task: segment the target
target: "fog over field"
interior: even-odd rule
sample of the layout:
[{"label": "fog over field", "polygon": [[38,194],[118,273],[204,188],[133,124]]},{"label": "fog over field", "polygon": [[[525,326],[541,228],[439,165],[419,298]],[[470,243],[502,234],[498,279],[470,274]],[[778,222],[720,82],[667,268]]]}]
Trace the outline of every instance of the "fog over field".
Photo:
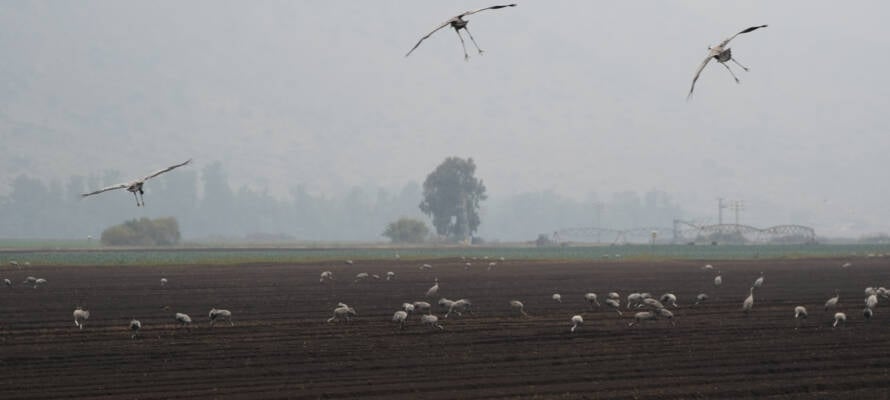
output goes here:
[{"label": "fog over field", "polygon": [[[0,2],[0,210],[0,237],[81,237],[128,218],[169,215],[179,218],[184,236],[242,235],[254,232],[283,233],[305,240],[380,240],[385,224],[402,215],[419,217],[420,183],[446,156],[473,157],[487,190],[479,236],[507,240],[525,240],[569,226],[609,225],[616,228],[669,224],[673,217],[716,223],[716,197],[745,201],[740,222],[759,227],[783,224],[808,224],[820,235],[853,237],[890,230],[887,154],[890,149],[890,29],[886,23],[890,2],[861,1],[850,4],[827,1],[738,2],[712,1],[608,2],[537,0],[469,17],[471,32],[486,53],[464,61],[459,42],[450,28],[437,32],[406,58],[405,53],[425,34],[452,15],[491,4],[478,1],[265,1],[261,2],[175,1]],[[712,62],[702,73],[691,101],[685,101],[692,76],[712,45],[746,27],[763,24],[770,27],[738,37],[732,43],[733,55],[751,71],[736,70],[742,84],[736,84],[722,66]],[[78,201],[79,192],[129,179],[189,158],[195,163],[146,184],[146,208],[136,208],[131,195],[122,191]],[[17,188],[57,199],[39,205]],[[47,213],[73,217],[64,224],[54,224]]]}]

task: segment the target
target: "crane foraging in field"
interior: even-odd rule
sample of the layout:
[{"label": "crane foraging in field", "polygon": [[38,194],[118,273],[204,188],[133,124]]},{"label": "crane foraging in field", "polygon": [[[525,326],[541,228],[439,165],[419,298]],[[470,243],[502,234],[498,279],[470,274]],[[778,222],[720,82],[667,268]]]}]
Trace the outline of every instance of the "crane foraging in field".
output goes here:
[{"label": "crane foraging in field", "polygon": [[805,307],[803,306],[796,306],[794,309],[794,318],[797,319],[805,319],[808,317],[808,313]]},{"label": "crane foraging in field", "polygon": [[191,159],[184,162],[161,169],[141,178],[125,183],[110,186],[91,192],[82,194],[81,197],[86,197],[112,190],[121,189],[125,189],[130,192],[133,193],[136,200],[137,206],[145,206],[143,195],[144,195],[143,187],[146,181],[167,172],[190,163]]},{"label": "crane foraging in field", "polygon": [[160,284],[162,288],[166,287],[168,283],[168,280],[165,278],[161,278],[160,280]]},{"label": "crane foraging in field", "polygon": [[438,278],[434,279],[435,284],[431,287],[430,287],[426,293],[426,297],[431,297],[436,296],[439,290],[439,283]]},{"label": "crane foraging in field", "polygon": [[597,295],[596,293],[589,292],[584,295],[585,300],[587,301],[591,308],[592,309],[595,303],[596,307],[600,307],[600,303],[598,302]]},{"label": "crane foraging in field", "polygon": [[719,44],[709,48],[708,54],[706,58],[699,67],[693,79],[691,87],[686,100],[690,99],[695,88],[695,84],[703,70],[712,59],[716,60],[727,69],[737,83],[740,82],[730,67],[725,62],[732,61],[747,72],[749,69],[741,64],[732,56],[732,52],[730,48],[726,47],[730,41],[739,35],[751,32],[757,29],[768,27],[765,25],[760,25],[747,28],[724,40]]},{"label": "crane foraging in field", "polygon": [[131,339],[135,339],[138,333],[141,329],[142,325],[140,321],[134,318],[129,322],[129,326],[128,326],[132,333],[131,335]]},{"label": "crane foraging in field", "polygon": [[517,300],[512,300],[508,303],[513,310],[517,310],[522,315],[527,317],[528,315],[524,310],[524,305],[521,301]]},{"label": "crane foraging in field", "polygon": [[571,332],[574,333],[576,329],[582,325],[584,321],[583,322],[583,317],[580,315],[574,315],[571,319],[572,324],[573,324],[571,328]]},{"label": "crane foraging in field", "polygon": [[332,317],[327,320],[328,323],[336,321],[343,321],[350,322],[353,316],[357,315],[356,311],[351,307],[343,303],[338,303],[338,307],[334,309]]},{"label": "crane foraging in field", "polygon": [[697,306],[702,303],[708,300],[709,296],[705,293],[701,293],[696,296],[696,301],[693,306]]},{"label": "crane foraging in field", "polygon": [[865,303],[868,309],[874,309],[878,304],[878,299],[876,294],[873,294],[868,296],[865,300]]},{"label": "crane foraging in field", "polygon": [[328,283],[328,282],[332,283],[334,279],[334,276],[332,271],[323,271],[320,275],[320,283]]},{"label": "crane foraging in field", "polygon": [[842,312],[837,312],[839,313],[835,313],[834,317],[833,328],[836,328],[838,324],[841,324],[845,326],[847,317],[846,318],[846,314]]},{"label": "crane foraging in field", "polygon": [[408,312],[401,310],[395,312],[393,316],[392,321],[398,323],[400,328],[400,329],[404,329],[408,316]]},{"label": "crane foraging in field", "polygon": [[182,313],[175,313],[174,318],[177,323],[178,323],[178,327],[185,327],[190,333],[191,323],[192,325],[192,320],[189,315]]},{"label": "crane foraging in field", "polygon": [[642,302],[643,298],[641,294],[639,293],[632,293],[627,296],[627,301],[626,308],[629,310],[632,306],[636,306],[640,304]]},{"label": "crane foraging in field", "polygon": [[353,284],[357,284],[366,280],[371,276],[366,272],[362,272],[357,274],[356,275]]},{"label": "crane foraging in field", "polygon": [[667,306],[672,306],[675,308],[679,308],[677,304],[677,297],[672,293],[666,293],[661,296],[660,301]]},{"label": "crane foraging in field", "polygon": [[752,286],[749,290],[749,295],[744,301],[742,307],[742,309],[746,316],[750,312],[753,307],[754,302],[754,298],[753,293],[754,289]]},{"label": "crane foraging in field", "polygon": [[832,310],[836,308],[839,301],[839,294],[838,290],[835,290],[835,296],[831,298],[828,299],[825,304],[824,309],[826,312],[830,309]]},{"label": "crane foraging in field", "polygon": [[229,310],[212,308],[209,313],[210,327],[212,328],[216,321],[224,321],[228,322],[233,327],[233,323],[231,319],[232,314]]},{"label": "crane foraging in field", "polygon": [[644,311],[638,312],[634,315],[634,321],[631,321],[628,325],[629,328],[640,323],[643,321],[652,321],[657,320],[658,314],[654,311]]},{"label": "crane foraging in field", "polygon": [[613,309],[617,313],[620,318],[623,314],[620,309],[620,301],[612,298],[608,298],[604,300],[604,302],[607,306]]},{"label": "crane foraging in field", "polygon": [[764,273],[762,272],[761,271],[760,276],[755,281],[752,286],[753,288],[758,289],[763,286],[764,280]]},{"label": "crane foraging in field", "polygon": [[425,311],[428,313],[432,312],[431,311],[431,307],[430,303],[423,301],[417,301],[412,304],[412,305],[418,312],[422,312]]},{"label": "crane foraging in field", "polygon": [[722,275],[721,275],[719,271],[718,270],[718,275],[714,278],[713,282],[715,287],[720,287],[723,283]]},{"label": "crane foraging in field", "polygon": [[794,317],[796,321],[795,331],[799,328],[802,323],[802,321],[806,320],[808,316],[808,312],[804,306],[796,306],[794,309]]},{"label": "crane foraging in field", "polygon": [[476,48],[480,55],[484,52],[478,45],[467,27],[468,23],[464,18],[477,13],[488,10],[494,10],[509,7],[515,7],[517,4],[509,4],[505,5],[498,5],[482,8],[477,10],[467,11],[451,18],[446,21],[429,33],[421,38],[405,56],[408,57],[422,42],[441,29],[450,25],[455,31],[459,37],[464,52],[465,60],[468,61],[469,57],[466,48],[464,40],[460,32],[461,29],[465,30]]},{"label": "crane foraging in field", "polygon": [[430,314],[426,314],[421,317],[421,323],[428,326],[432,329],[436,329],[443,330],[444,328],[438,321],[438,317],[434,315]]},{"label": "crane foraging in field", "polygon": [[75,326],[82,330],[87,320],[90,316],[90,312],[87,310],[85,310],[78,306],[73,312],[73,315]]},{"label": "crane foraging in field", "polygon": [[659,317],[666,319],[670,322],[672,326],[676,326],[676,322],[674,320],[674,314],[670,311],[665,308],[662,308],[655,311],[657,312]]},{"label": "crane foraging in field", "polygon": [[650,307],[655,310],[661,309],[665,308],[663,304],[659,300],[649,297],[643,299],[641,305],[637,307],[647,306]]},{"label": "crane foraging in field", "polygon": [[453,312],[459,316],[462,316],[465,312],[473,315],[472,310],[472,302],[467,299],[459,299],[459,300],[452,302],[448,308],[447,312],[443,318],[447,319],[449,315]]},{"label": "crane foraging in field", "polygon": [[561,303],[561,295],[559,293],[555,293],[552,295],[552,299],[555,301],[559,303]]}]

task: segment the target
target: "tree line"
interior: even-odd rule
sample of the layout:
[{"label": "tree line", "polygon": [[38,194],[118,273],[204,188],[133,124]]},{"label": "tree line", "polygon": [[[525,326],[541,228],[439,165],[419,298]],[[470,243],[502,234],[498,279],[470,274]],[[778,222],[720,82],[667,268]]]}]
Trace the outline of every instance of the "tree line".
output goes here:
[{"label": "tree line", "polygon": [[303,185],[294,185],[286,198],[276,197],[264,190],[257,190],[244,186],[234,189],[222,164],[217,162],[200,169],[183,169],[156,179],[146,186],[146,207],[135,208],[131,193],[124,191],[111,192],[81,200],[80,194],[93,189],[122,182],[127,179],[115,170],[92,176],[71,176],[64,182],[57,180],[47,182],[24,175],[17,176],[10,184],[9,193],[0,197],[0,238],[98,238],[104,229],[131,219],[172,217],[178,221],[183,237],[187,239],[242,239],[246,237],[277,237],[292,240],[317,241],[379,241],[386,224],[403,216],[421,218],[419,209],[420,187],[418,183],[408,183],[396,192],[383,189],[355,187],[340,195],[314,194]]},{"label": "tree line", "polygon": [[[356,187],[337,195],[313,193],[303,185],[293,185],[284,198],[246,186],[234,188],[223,165],[218,162],[199,168],[182,169],[152,181],[146,188],[146,207],[134,207],[131,193],[121,190],[81,200],[79,193],[125,181],[126,177],[114,170],[90,176],[71,176],[66,181],[52,180],[48,182],[25,175],[17,176],[9,185],[7,194],[0,196],[0,238],[96,238],[108,227],[136,219],[174,217],[184,239],[217,239],[273,238],[298,241],[385,241],[383,234],[391,224],[402,218],[417,220],[429,225],[431,234],[456,237],[477,236],[489,241],[532,241],[541,233],[550,233],[559,228],[596,225],[619,228],[650,225],[669,226],[673,218],[683,217],[682,211],[665,192],[653,191],[641,194],[630,191],[613,193],[607,199],[592,195],[583,200],[571,199],[550,191],[503,196],[487,193],[481,179],[474,177],[475,166],[447,159],[443,164],[455,167],[431,172],[423,186],[411,181],[396,191],[373,187]],[[433,182],[443,182],[442,187],[455,184],[468,196],[465,203],[435,189]],[[445,211],[437,218],[432,211],[433,205],[442,202]],[[444,201],[428,195],[436,193],[442,194]]]}]

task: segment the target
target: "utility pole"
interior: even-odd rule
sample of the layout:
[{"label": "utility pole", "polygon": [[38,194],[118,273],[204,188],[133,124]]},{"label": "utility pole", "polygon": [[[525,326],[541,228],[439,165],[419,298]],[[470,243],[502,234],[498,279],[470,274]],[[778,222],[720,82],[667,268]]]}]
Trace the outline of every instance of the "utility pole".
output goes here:
[{"label": "utility pole", "polygon": [[721,196],[717,198],[718,204],[718,225],[722,225],[723,223],[722,215],[723,209],[728,207],[724,204],[724,200]]},{"label": "utility pole", "polygon": [[735,216],[735,225],[737,225],[737,229],[738,229],[739,221],[739,213],[744,210],[744,205],[743,201],[739,200],[735,200],[737,201],[733,201],[730,207],[734,212]]},{"label": "utility pole", "polygon": [[[595,226],[602,229],[601,220],[602,214],[604,207],[604,203],[600,201],[595,201],[593,204],[596,215],[596,219]],[[597,232],[597,243],[601,243],[600,230],[598,229]]]}]

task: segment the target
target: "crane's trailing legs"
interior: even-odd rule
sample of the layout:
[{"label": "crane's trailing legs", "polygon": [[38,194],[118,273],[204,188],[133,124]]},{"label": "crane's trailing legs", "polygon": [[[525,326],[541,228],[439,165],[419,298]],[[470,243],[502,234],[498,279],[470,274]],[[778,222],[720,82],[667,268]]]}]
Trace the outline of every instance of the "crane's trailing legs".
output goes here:
[{"label": "crane's trailing legs", "polygon": [[141,206],[145,207],[144,198],[144,191],[140,190],[136,190],[132,191],[136,200],[137,206],[137,207]]},{"label": "crane's trailing legs", "polygon": [[747,72],[749,69],[743,65],[738,62],[735,58],[731,58],[731,62],[732,61],[740,67]]},{"label": "crane's trailing legs", "polygon": [[468,35],[473,43],[477,50],[480,55],[483,54],[484,51],[479,47],[475,40],[473,36],[470,32],[467,27],[462,28],[468,33]]},{"label": "crane's trailing legs", "polygon": [[724,63],[721,63],[729,72],[737,83],[740,83],[740,81],[733,72],[729,66]]},{"label": "crane's trailing legs", "polygon": [[138,194],[134,191],[133,193],[136,200],[137,207],[141,206],[141,205]]},{"label": "crane's trailing legs", "polygon": [[469,57],[467,51],[466,52],[465,42],[461,34],[460,33],[459,29],[454,30],[459,37],[463,50],[465,58],[465,61],[468,61]]}]

